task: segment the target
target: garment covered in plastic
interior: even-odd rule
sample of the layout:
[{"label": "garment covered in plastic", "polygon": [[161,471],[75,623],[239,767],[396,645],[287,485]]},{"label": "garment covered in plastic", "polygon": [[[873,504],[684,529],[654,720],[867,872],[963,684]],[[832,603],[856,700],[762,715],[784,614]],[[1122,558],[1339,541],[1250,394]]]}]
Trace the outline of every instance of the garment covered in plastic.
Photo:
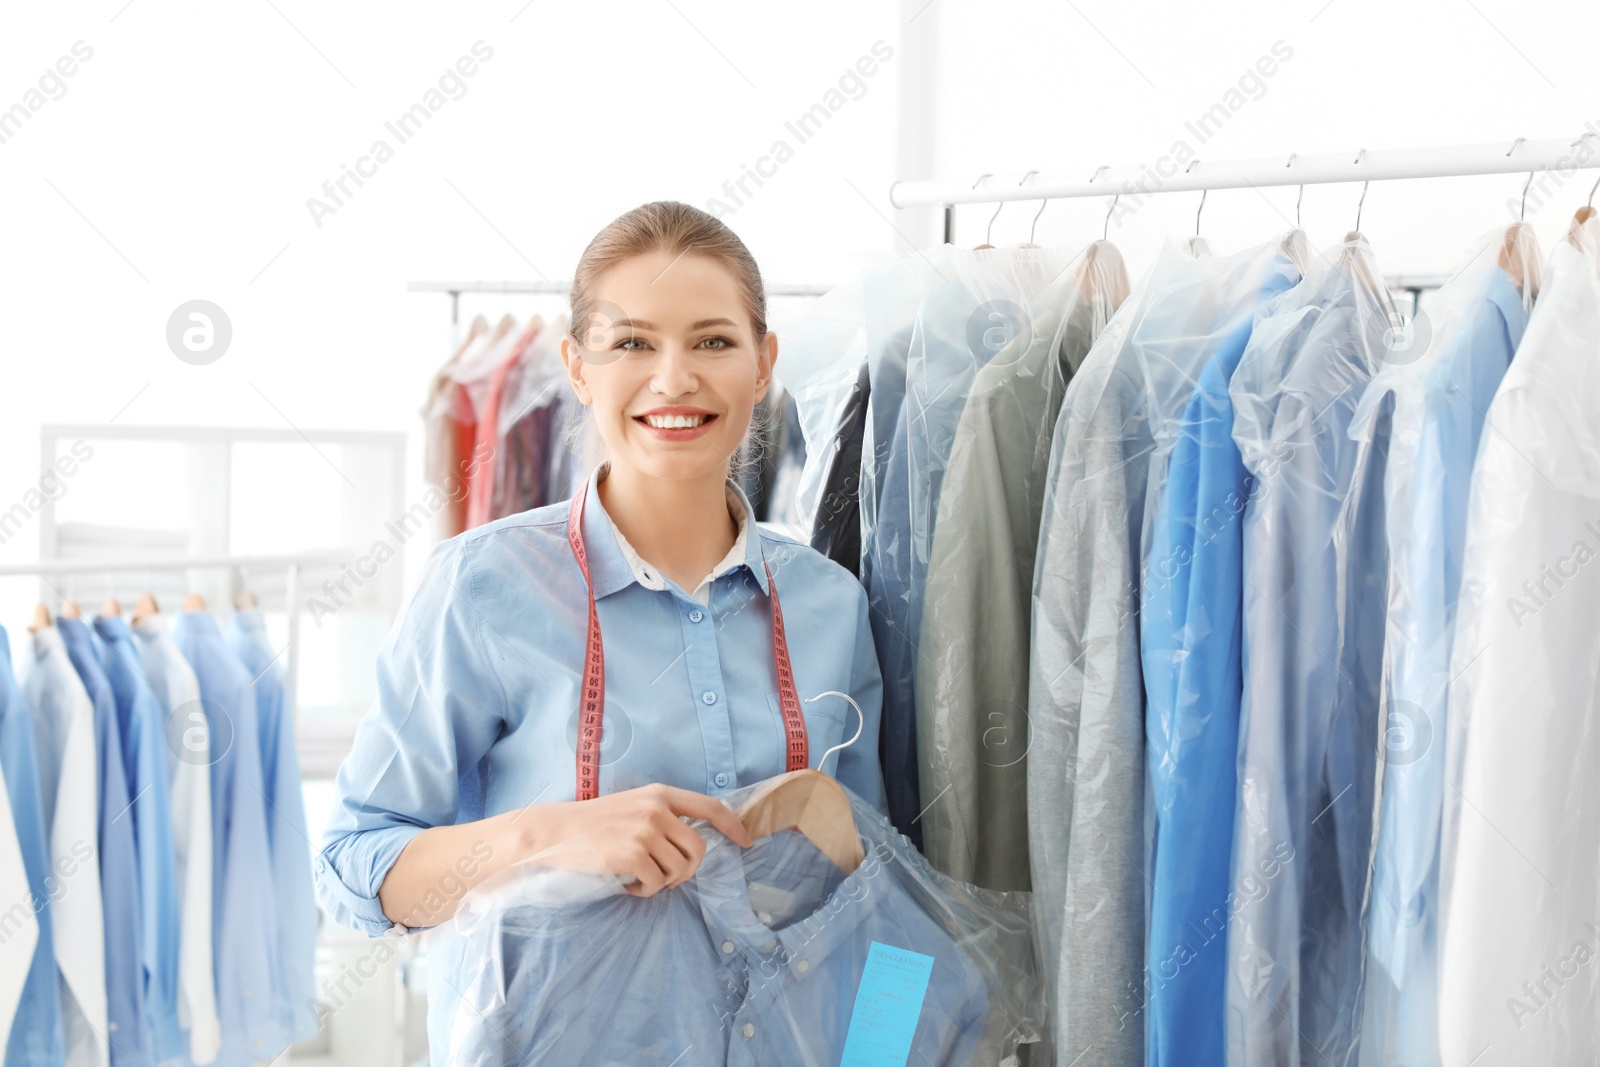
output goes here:
[{"label": "garment covered in plastic", "polygon": [[1357,440],[1348,432],[1367,385],[1387,362],[1402,357],[1400,321],[1364,237],[1354,233],[1312,264],[1306,278],[1258,321],[1228,390],[1235,410],[1234,437],[1254,484],[1244,517],[1244,644],[1239,753],[1239,793],[1228,939],[1228,1063],[1298,1067],[1301,1063],[1350,1062],[1359,1033],[1380,727],[1379,700],[1387,578],[1382,488],[1392,402],[1379,406],[1369,432]]},{"label": "garment covered in plastic", "polygon": [[[498,875],[465,898],[449,934],[461,942],[464,979],[443,1062],[456,1067],[517,1063],[826,1065],[887,1062],[885,1050],[900,1047],[898,1061],[942,1065],[995,1064],[1037,1033],[1039,1002],[1028,947],[1026,895],[982,891],[940,875],[883,817],[847,790],[865,860],[845,873],[796,829],[780,830],[743,850],[701,819],[689,824],[707,840],[704,860],[692,879],[647,898],[631,896],[582,843],[568,843]],[[759,782],[723,797],[735,809],[762,786]]]},{"label": "garment covered in plastic", "polygon": [[1129,290],[1125,266],[1114,245],[1099,241],[1076,256],[1021,249],[1006,267],[1006,289],[976,308],[963,338],[927,338],[920,375],[931,378],[930,362],[949,362],[957,370],[982,362],[950,410],[956,417],[943,469],[918,469],[918,476],[943,481],[931,530],[916,666],[919,772],[927,854],[936,867],[957,878],[995,890],[1029,889],[1027,826],[1027,678],[1033,562],[1050,458],[1050,441],[1067,383]]},{"label": "garment covered in plastic", "polygon": [[[1237,780],[1235,771],[1241,679],[1243,511],[1253,488],[1232,434],[1234,419],[1227,387],[1249,341],[1255,316],[1301,279],[1301,270],[1280,241],[1236,258],[1235,275],[1219,275],[1218,304],[1210,329],[1189,339],[1204,359],[1194,391],[1175,423],[1155,427],[1156,449],[1170,446],[1163,486],[1150,479],[1156,498],[1147,508],[1139,623],[1146,701],[1150,901],[1146,964],[1148,1063],[1162,1067],[1221,1064],[1225,1057],[1226,937]],[[1229,293],[1244,285],[1243,301]]]},{"label": "garment covered in plastic", "polygon": [[1351,432],[1364,435],[1388,397],[1394,398],[1390,451],[1384,482],[1389,558],[1379,839],[1374,865],[1366,987],[1359,1062],[1366,1067],[1434,1067],[1438,1064],[1437,961],[1439,827],[1446,790],[1444,771],[1450,655],[1465,538],[1468,494],[1484,418],[1523,335],[1538,284],[1540,254],[1530,225],[1499,227],[1477,243],[1464,264],[1409,326],[1408,351],[1385,365],[1364,394]]},{"label": "garment covered in plastic", "polygon": [[1441,1062],[1449,1067],[1592,1062],[1600,1042],[1600,812],[1600,690],[1594,681],[1600,648],[1600,437],[1600,221],[1592,217],[1556,245],[1527,330],[1489,410],[1472,480],[1448,701],[1439,1012]]},{"label": "garment covered in plastic", "polygon": [[1252,311],[1279,253],[1274,245],[1228,257],[1194,257],[1184,245],[1169,245],[1102,333],[1067,389],[1055,427],[1033,578],[1028,706],[1030,739],[1027,767],[1028,828],[1038,950],[1052,1008],[1055,1055],[1063,1063],[1092,1052],[1096,1063],[1137,1064],[1144,1059],[1146,878],[1145,841],[1145,720],[1137,618],[1145,511],[1152,492],[1152,464],[1169,445],[1222,324]]}]

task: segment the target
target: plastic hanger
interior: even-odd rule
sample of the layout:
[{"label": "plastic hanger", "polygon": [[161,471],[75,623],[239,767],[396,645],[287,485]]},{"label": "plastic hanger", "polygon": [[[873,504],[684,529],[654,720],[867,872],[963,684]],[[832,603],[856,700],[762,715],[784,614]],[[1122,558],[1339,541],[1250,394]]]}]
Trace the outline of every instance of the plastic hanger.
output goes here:
[{"label": "plastic hanger", "polygon": [[[1310,257],[1310,245],[1302,227],[1301,216],[1301,208],[1305,184],[1301,184],[1297,195],[1295,228],[1286,234],[1280,247],[1281,252],[1295,265],[1303,277]],[[1291,167],[1298,153],[1292,153],[1285,167]]]},{"label": "plastic hanger", "polygon": [[[1120,199],[1120,193],[1115,193],[1104,220],[1102,237],[1099,242],[1091,242],[1082,257],[1074,273],[1074,277],[1084,301],[1093,303],[1098,293],[1097,279],[1100,272],[1095,269],[1102,246],[1115,252],[1114,247],[1108,241],[1109,221]],[[1109,165],[1102,165],[1088,180],[1091,184],[1105,171],[1109,169]]]},{"label": "plastic hanger", "polygon": [[1209,245],[1200,235],[1200,221],[1208,190],[1202,190],[1202,196],[1197,210],[1195,235],[1186,243],[1190,256],[1197,259],[1203,256],[1211,256]]},{"label": "plastic hanger", "polygon": [[[993,222],[998,216],[1003,205],[1003,201],[998,203],[995,213],[991,218],[986,233],[985,243],[975,246],[974,250],[994,249],[993,243],[988,243],[992,232]],[[985,173],[974,183],[973,188],[977,189],[984,179],[994,176],[991,173]]]},{"label": "plastic hanger", "polygon": [[827,750],[818,762],[818,768],[787,772],[768,780],[735,812],[753,838],[764,837],[783,829],[795,828],[846,873],[854,871],[865,860],[849,799],[840,783],[820,770],[829,756],[848,747],[859,739],[864,725],[864,716],[858,704],[844,692],[828,691],[807,699],[806,704],[828,696],[841,696],[857,711],[858,729],[850,740]]}]

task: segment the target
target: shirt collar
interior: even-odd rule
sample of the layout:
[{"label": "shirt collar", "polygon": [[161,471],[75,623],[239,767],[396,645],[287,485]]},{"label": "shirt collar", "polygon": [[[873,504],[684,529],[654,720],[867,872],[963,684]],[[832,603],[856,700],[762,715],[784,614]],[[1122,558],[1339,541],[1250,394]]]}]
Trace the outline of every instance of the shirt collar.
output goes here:
[{"label": "shirt collar", "polygon": [[[601,462],[592,470],[588,480],[582,527],[584,543],[590,566],[590,574],[596,601],[636,581],[646,588],[665,588],[658,572],[647,567],[613,524],[601,503],[598,488],[600,476],[608,467]],[[730,553],[710,572],[714,578],[736,561],[748,568],[762,592],[767,594],[768,588],[758,528],[752,535],[750,528],[753,511],[746,496],[730,481],[726,486],[730,510],[735,511],[740,530]]]}]

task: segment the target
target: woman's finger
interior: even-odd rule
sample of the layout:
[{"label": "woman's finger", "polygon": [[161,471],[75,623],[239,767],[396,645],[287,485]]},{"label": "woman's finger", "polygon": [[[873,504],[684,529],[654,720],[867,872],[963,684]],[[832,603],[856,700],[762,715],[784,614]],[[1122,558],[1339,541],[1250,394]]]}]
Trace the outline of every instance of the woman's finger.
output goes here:
[{"label": "woman's finger", "polygon": [[705,819],[730,839],[742,847],[749,847],[754,843],[749,833],[737,816],[724,802],[717,798],[674,787],[663,787],[667,801],[676,814],[693,818]]}]

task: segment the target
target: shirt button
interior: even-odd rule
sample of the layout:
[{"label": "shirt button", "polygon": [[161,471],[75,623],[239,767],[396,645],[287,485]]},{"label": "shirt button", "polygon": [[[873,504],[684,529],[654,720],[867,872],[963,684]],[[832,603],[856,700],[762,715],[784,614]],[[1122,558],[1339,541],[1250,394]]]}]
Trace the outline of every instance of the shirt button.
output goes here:
[{"label": "shirt button", "polygon": [[745,1023],[742,1031],[745,1038],[750,1038],[754,1036],[755,1029],[752,1023]]},{"label": "shirt button", "polygon": [[715,692],[709,690],[704,692],[702,697],[704,704],[711,705],[716,702],[717,696]]},{"label": "shirt button", "polygon": [[702,611],[698,609],[690,610],[689,617],[690,621],[696,623],[701,622],[704,616]]},{"label": "shirt button", "polygon": [[809,962],[801,959],[797,964],[797,968],[799,972],[804,973],[809,970]]},{"label": "shirt button", "polygon": [[734,943],[730,940],[725,940],[721,947],[724,954],[732,954],[735,948]]},{"label": "shirt button", "polygon": [[110,1021],[108,1024],[108,1031],[115,1032],[118,1028],[118,1023],[114,1021]]},{"label": "shirt button", "polygon": [[729,781],[729,777],[726,773],[720,772],[714,776],[715,785],[719,787],[726,787]]}]

